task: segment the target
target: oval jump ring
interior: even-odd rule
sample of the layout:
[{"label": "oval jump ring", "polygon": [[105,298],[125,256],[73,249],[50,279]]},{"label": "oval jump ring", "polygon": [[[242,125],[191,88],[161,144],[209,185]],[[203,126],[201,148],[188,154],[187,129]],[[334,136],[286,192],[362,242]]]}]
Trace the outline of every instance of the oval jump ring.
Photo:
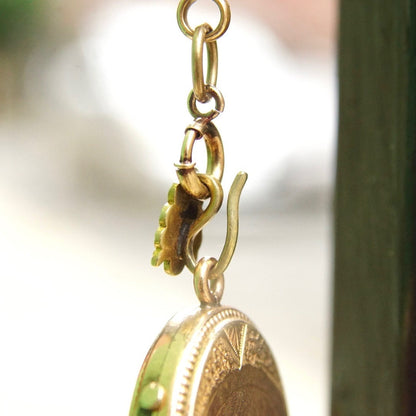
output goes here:
[{"label": "oval jump ring", "polygon": [[[188,97],[188,109],[190,113],[195,119],[202,118],[212,120],[224,111],[225,103],[224,98],[221,92],[214,86],[210,85],[205,85],[205,93],[209,98],[209,99],[213,98],[215,101],[215,108],[205,113],[200,112],[196,104],[197,99],[193,89],[190,93]],[[204,102],[208,102],[208,100]]]},{"label": "oval jump ring", "polygon": [[[206,42],[207,34],[211,32],[212,30],[211,26],[206,23],[196,28],[192,40],[192,66],[193,88],[194,93],[197,100],[204,103],[209,100],[207,93],[206,84],[216,87],[218,68],[218,50],[216,41]],[[207,77],[205,82],[203,63],[204,44],[206,45],[208,62],[207,69]]]},{"label": "oval jump ring", "polygon": [[[207,42],[211,42],[217,39],[225,33],[229,26],[231,18],[231,12],[229,4],[227,0],[213,0],[217,5],[220,11],[220,21],[217,27],[207,35],[206,40]],[[177,18],[178,24],[182,32],[188,37],[192,39],[194,34],[194,30],[190,26],[188,20],[188,13],[191,5],[198,0],[180,0],[177,11]]]}]

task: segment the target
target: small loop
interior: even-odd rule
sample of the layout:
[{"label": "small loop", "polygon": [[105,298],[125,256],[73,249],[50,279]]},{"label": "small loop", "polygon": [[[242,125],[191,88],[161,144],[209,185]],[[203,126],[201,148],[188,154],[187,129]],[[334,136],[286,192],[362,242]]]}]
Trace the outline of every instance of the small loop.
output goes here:
[{"label": "small loop", "polygon": [[[193,89],[196,99],[201,102],[206,102],[210,99],[207,93],[206,83],[208,85],[216,86],[218,70],[218,50],[216,40],[208,43],[206,42],[207,33],[213,32],[211,26],[207,24],[203,24],[195,29],[192,41],[192,67]],[[207,77],[205,82],[203,63],[203,52],[204,44],[206,45],[208,62],[207,69]]]},{"label": "small loop", "polygon": [[193,89],[190,93],[188,97],[188,109],[191,115],[196,119],[201,118],[205,118],[211,120],[215,118],[224,111],[225,103],[222,93],[215,87],[211,85],[206,85],[205,94],[210,98],[206,102],[213,98],[215,101],[215,108],[206,113],[201,113],[197,107],[196,102],[197,100]]},{"label": "small loop", "polygon": [[217,263],[216,259],[212,258],[202,258],[198,263],[195,269],[194,276],[194,288],[197,296],[202,305],[216,306],[220,304],[224,289],[224,276],[223,274],[215,276],[215,278],[211,278],[211,271],[213,270]]},{"label": "small loop", "polygon": [[[220,21],[218,25],[214,30],[210,32],[206,38],[206,42],[211,42],[219,38],[225,33],[229,26],[231,19],[231,10],[229,4],[227,0],[213,0],[217,5],[220,11]],[[190,26],[188,22],[188,13],[191,5],[198,0],[180,0],[177,11],[177,18],[178,24],[182,32],[188,37],[192,39],[194,35],[194,30]]]}]

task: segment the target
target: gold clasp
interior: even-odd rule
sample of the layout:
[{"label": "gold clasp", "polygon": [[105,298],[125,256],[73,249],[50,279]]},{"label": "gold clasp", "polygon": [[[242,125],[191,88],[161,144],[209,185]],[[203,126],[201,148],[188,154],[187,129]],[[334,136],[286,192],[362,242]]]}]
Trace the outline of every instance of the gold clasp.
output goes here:
[{"label": "gold clasp", "polygon": [[223,175],[224,165],[224,152],[221,137],[215,125],[209,121],[199,120],[185,130],[185,136],[181,151],[180,162],[174,165],[177,167],[177,175],[182,186],[186,192],[195,198],[200,199],[207,199],[210,195],[209,190],[199,177],[196,170],[195,165],[192,161],[193,148],[195,141],[204,138],[207,151],[207,164],[206,175],[214,177],[216,180],[221,181]]},{"label": "gold clasp", "polygon": [[195,239],[199,234],[202,229],[213,216],[217,213],[221,206],[223,198],[223,193],[221,185],[218,180],[211,176],[202,174],[198,175],[201,181],[206,185],[209,190],[211,198],[210,202],[207,208],[196,220],[192,225],[188,235],[185,250],[185,263],[189,270],[194,273],[194,287],[197,295],[202,304],[219,304],[222,295],[224,282],[224,273],[229,265],[234,253],[238,239],[239,223],[239,202],[242,190],[247,180],[247,174],[244,172],[239,172],[234,180],[229,193],[227,205],[227,231],[224,246],[218,260],[211,258],[202,258],[197,262],[194,251],[195,243]]},{"label": "gold clasp", "polygon": [[[216,275],[224,273],[230,262],[234,253],[238,237],[239,221],[239,202],[242,190],[246,182],[248,175],[244,172],[239,172],[235,178],[229,192],[227,207],[227,230],[225,242],[223,249],[216,265],[211,272],[212,279]],[[221,206],[223,198],[223,194],[222,187],[217,179],[209,175],[199,174],[201,181],[208,187],[211,198],[210,202],[205,210],[196,220],[193,224],[189,232],[185,250],[186,260],[186,265],[191,272],[194,272],[197,264],[194,253],[193,244],[194,239],[211,218],[217,213]]]}]

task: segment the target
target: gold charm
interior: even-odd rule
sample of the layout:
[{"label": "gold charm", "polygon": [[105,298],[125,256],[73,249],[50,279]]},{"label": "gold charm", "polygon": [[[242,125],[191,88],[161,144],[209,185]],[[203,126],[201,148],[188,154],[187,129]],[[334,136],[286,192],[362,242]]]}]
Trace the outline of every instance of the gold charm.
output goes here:
[{"label": "gold charm", "polygon": [[148,353],[140,372],[134,393],[129,416],[287,416],[284,394],[278,370],[270,350],[264,339],[246,315],[236,309],[220,305],[224,287],[224,272],[232,257],[238,237],[238,213],[239,197],[248,175],[239,172],[231,188],[227,206],[227,234],[225,244],[219,259],[203,257],[196,263],[194,251],[190,249],[194,244],[194,238],[205,224],[218,210],[222,200],[222,190],[218,180],[208,175],[198,175],[202,184],[206,186],[211,197],[209,205],[191,225],[185,250],[187,267],[194,273],[194,290],[202,306],[188,313],[176,315],[166,326]]},{"label": "gold charm", "polygon": [[[155,249],[151,263],[156,266],[164,263],[165,271],[170,274],[179,274],[186,265],[193,275],[193,286],[201,306],[193,311],[177,315],[169,321],[147,354],[137,381],[129,416],[287,416],[284,394],[277,367],[270,350],[262,336],[246,315],[236,309],[220,305],[224,289],[224,273],[230,263],[237,243],[239,223],[239,199],[247,177],[247,173],[238,173],[230,189],[227,205],[227,230],[224,247],[218,258],[196,258],[201,242],[202,229],[221,207],[223,199],[223,191],[221,183],[224,167],[224,152],[221,138],[212,120],[224,110],[224,98],[216,87],[218,60],[216,40],[226,31],[230,22],[230,8],[227,0],[214,0],[220,10],[220,24],[214,29],[205,23],[194,30],[189,26],[187,19],[189,8],[197,0],[180,0],[177,14],[180,27],[187,36],[192,38],[192,63],[193,89],[188,99],[189,110],[195,121],[186,131],[179,162],[176,166],[179,184],[174,184],[169,191],[168,202],[162,210],[155,238]],[[196,141],[203,138],[207,149],[207,168],[205,173],[199,173],[192,161],[193,148]],[[216,107],[204,114],[199,111],[195,102],[207,103],[212,99]],[[206,49],[208,61],[206,82],[203,72],[204,45]],[[210,200],[204,210],[203,200]]]},{"label": "gold charm", "polygon": [[218,306],[219,307],[203,307],[189,313],[175,316],[166,326],[147,355],[138,380],[131,407],[130,416],[169,416],[283,416],[287,415],[283,390],[278,371],[271,352],[263,338],[248,318],[236,309]]},{"label": "gold charm", "polygon": [[[153,266],[158,266],[163,263],[165,272],[172,275],[177,275],[182,271],[185,265],[185,257],[184,252],[188,237],[189,232],[192,224],[202,213],[202,201],[196,199],[187,194],[179,184],[173,184],[168,193],[168,202],[163,208],[159,220],[159,227],[155,235],[155,249],[151,262]],[[202,240],[202,232],[199,232],[193,241],[193,250],[197,252]]]},{"label": "gold charm", "polygon": [[[163,208],[159,220],[159,226],[155,235],[155,249],[151,262],[155,267],[164,263],[165,272],[174,276],[182,272],[185,264],[185,256],[184,251],[190,235],[190,230],[195,228],[194,224],[202,213],[202,199],[206,199],[210,194],[208,188],[201,180],[192,161],[192,152],[195,141],[204,138],[207,151],[207,170],[206,175],[221,181],[223,173],[224,161],[224,154],[222,142],[219,132],[212,122],[199,120],[186,129],[180,160],[176,167],[180,184],[173,184],[168,193],[168,202]],[[202,238],[202,232],[193,233],[191,251],[196,255],[201,244]],[[216,204],[215,214],[220,207],[222,202],[222,189],[221,198]]]}]

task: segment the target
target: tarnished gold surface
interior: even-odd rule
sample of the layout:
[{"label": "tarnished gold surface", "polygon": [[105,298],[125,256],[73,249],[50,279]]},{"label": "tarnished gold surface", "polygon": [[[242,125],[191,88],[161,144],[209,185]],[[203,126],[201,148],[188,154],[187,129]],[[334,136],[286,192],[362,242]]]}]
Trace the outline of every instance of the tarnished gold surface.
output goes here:
[{"label": "tarnished gold surface", "polygon": [[[177,275],[185,265],[194,275],[194,289],[202,306],[190,313],[176,315],[166,326],[146,356],[137,381],[130,410],[130,416],[287,416],[284,394],[277,368],[271,352],[263,338],[247,317],[236,309],[220,306],[224,285],[224,273],[233,255],[237,241],[239,222],[238,211],[240,195],[248,175],[242,172],[236,176],[230,191],[227,207],[227,232],[224,247],[218,259],[211,257],[197,258],[197,251],[200,245],[202,229],[221,207],[223,196],[221,182],[224,166],[224,152],[221,138],[212,120],[224,110],[224,98],[216,86],[218,63],[216,39],[226,31],[230,22],[230,8],[227,0],[214,0],[220,10],[220,22],[213,31],[208,24],[199,25],[194,31],[188,24],[188,14],[190,7],[197,0],[179,0],[178,21],[183,32],[193,40],[193,90],[188,98],[188,106],[195,123],[186,130],[177,171],[180,184],[174,184],[169,191],[169,199],[160,216],[160,224],[155,237],[155,248],[152,265],[164,264],[166,272]],[[207,150],[207,173],[198,173],[192,158],[194,142],[203,137]],[[205,102],[215,101],[215,108],[205,114],[199,111],[196,101]],[[207,79],[204,78],[203,52],[205,44],[208,51]],[[207,208],[202,209],[202,201],[210,198]]]},{"label": "tarnished gold surface", "polygon": [[147,355],[139,375],[130,410],[130,416],[287,416],[283,390],[277,368],[270,350],[263,338],[247,317],[239,311],[228,307],[218,306],[200,308],[188,314],[179,314],[170,321],[160,335]]},{"label": "tarnished gold surface", "polygon": [[[153,266],[158,266],[163,263],[166,273],[176,275],[180,273],[184,268],[186,259],[185,252],[190,231],[192,224],[202,213],[202,202],[192,197],[184,191],[181,185],[177,184],[173,184],[168,193],[168,201],[163,208],[159,218],[159,226],[155,234],[155,248],[151,262]],[[195,235],[192,241],[193,247],[193,251],[197,252],[202,240],[202,231]]]},{"label": "tarnished gold surface", "polygon": [[195,198],[200,199],[206,199],[210,197],[210,192],[198,177],[197,170],[193,161],[193,152],[195,141],[199,140],[203,138],[206,146],[207,158],[206,174],[211,175],[220,182],[222,178],[224,170],[224,152],[222,140],[217,128],[213,123],[208,120],[197,120],[191,125],[187,127],[182,145],[180,159],[179,163],[175,165],[177,169],[177,176],[182,186],[186,192]]}]

